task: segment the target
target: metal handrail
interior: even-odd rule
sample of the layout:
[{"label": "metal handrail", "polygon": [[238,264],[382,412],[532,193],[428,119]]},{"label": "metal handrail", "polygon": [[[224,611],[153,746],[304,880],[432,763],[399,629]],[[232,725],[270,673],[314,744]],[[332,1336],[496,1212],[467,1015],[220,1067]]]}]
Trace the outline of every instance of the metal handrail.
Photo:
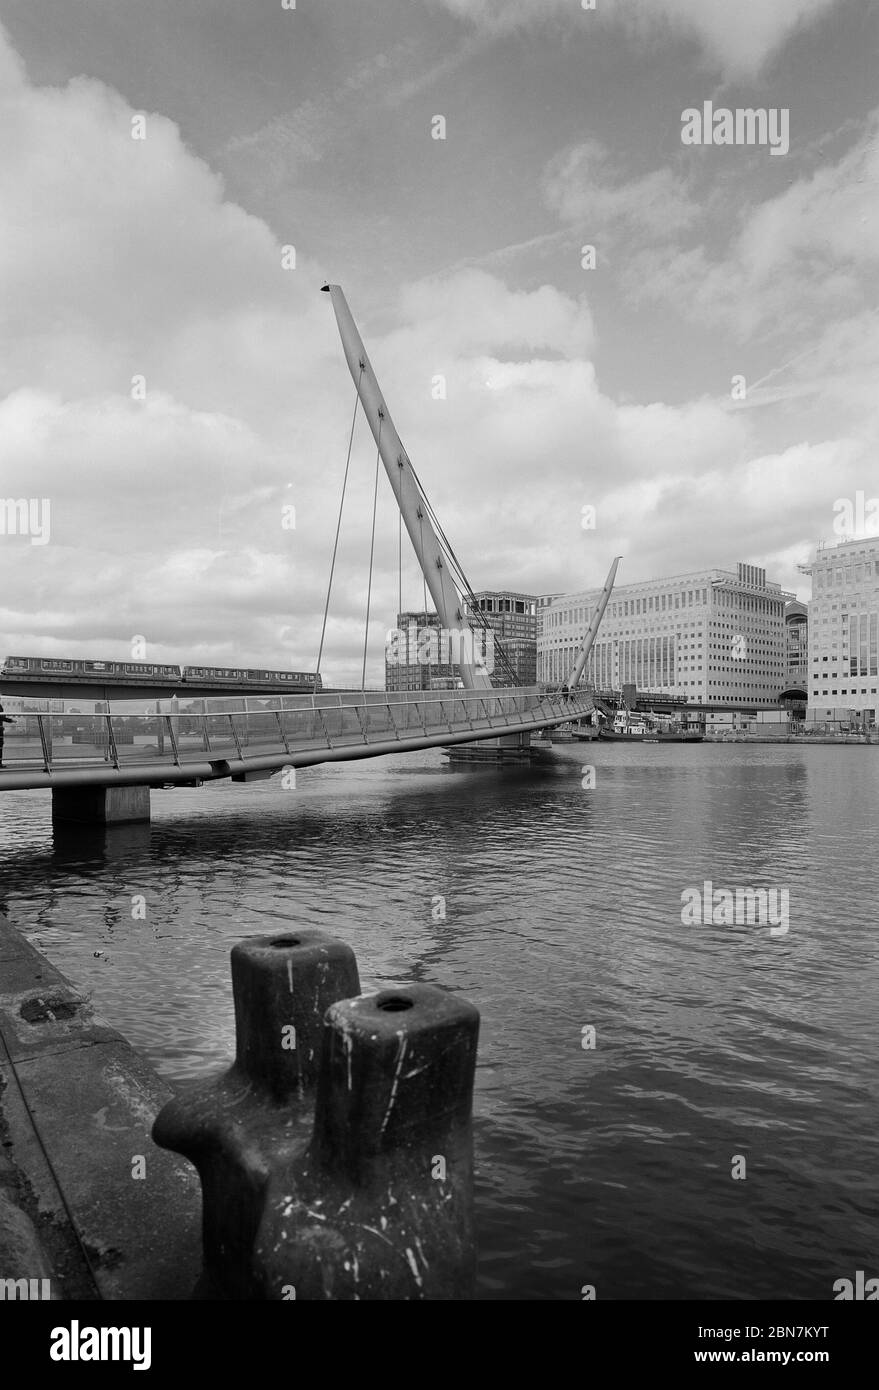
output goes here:
[{"label": "metal handrail", "polygon": [[[183,768],[193,761],[192,739],[199,741],[209,756],[221,754],[210,739],[210,720],[227,723],[238,760],[271,755],[274,746],[288,758],[296,754],[299,737],[309,743],[317,732],[329,750],[386,738],[401,743],[417,729],[427,737],[466,730],[515,730],[519,724],[578,717],[592,709],[591,697],[584,692],[574,694],[542,692],[533,686],[492,690],[441,692],[399,692],[403,698],[345,702],[340,694],[323,700],[306,696],[291,707],[240,711],[190,711],[139,715],[103,713],[85,716],[94,732],[90,752],[80,759],[59,758],[53,745],[69,726],[83,723],[83,715],[25,712],[25,718],[37,721],[43,771],[49,775],[74,763],[111,762],[114,771],[124,771],[143,762]],[[151,734],[145,759],[120,753],[120,731],[133,726]],[[24,761],[33,767],[33,754],[25,754],[22,760],[15,757],[13,739],[7,743],[7,766]],[[336,711],[344,722],[340,734],[331,736],[326,715]],[[345,709],[354,713],[359,732],[344,729]],[[248,752],[242,743],[262,743],[262,751]],[[164,730],[170,742],[170,758],[162,743]],[[404,726],[394,713],[408,713]],[[241,737],[236,720],[240,717],[245,722]],[[371,709],[379,720],[368,717]],[[297,720],[304,721],[300,733]],[[320,733],[313,727],[319,720]]]}]

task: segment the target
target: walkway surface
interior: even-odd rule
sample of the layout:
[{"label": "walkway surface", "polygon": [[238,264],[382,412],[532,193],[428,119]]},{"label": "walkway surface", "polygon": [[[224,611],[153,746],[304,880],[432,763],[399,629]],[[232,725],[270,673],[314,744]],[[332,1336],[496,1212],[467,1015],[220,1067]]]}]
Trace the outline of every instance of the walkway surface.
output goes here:
[{"label": "walkway surface", "polygon": [[[201,1195],[196,1171],[184,1160],[156,1146],[151,1139],[151,1123],[172,1092],[121,1035],[98,1020],[85,998],[5,918],[0,922],[0,1281],[50,1278],[52,1298],[188,1299],[201,1269]],[[16,1295],[1,1285],[5,1300]]]},{"label": "walkway surface", "polygon": [[588,715],[594,707],[590,694],[546,693],[534,687],[493,691],[407,692],[350,692],[314,697],[283,697],[192,701],[186,709],[163,701],[160,714],[24,714],[7,727],[0,790],[79,785],[156,785],[268,774],[285,766],[298,767],[527,734]]}]

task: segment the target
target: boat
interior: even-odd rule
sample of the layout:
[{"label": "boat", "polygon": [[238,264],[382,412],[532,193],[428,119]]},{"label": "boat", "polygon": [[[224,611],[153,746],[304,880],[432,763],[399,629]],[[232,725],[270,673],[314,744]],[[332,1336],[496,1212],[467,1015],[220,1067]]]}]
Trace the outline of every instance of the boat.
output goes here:
[{"label": "boat", "polygon": [[678,724],[661,725],[644,716],[633,714],[626,709],[616,711],[612,727],[603,722],[599,727],[598,735],[600,739],[613,741],[670,742],[703,742],[703,734],[698,730],[689,730]]},{"label": "boat", "polygon": [[597,726],[590,724],[581,723],[572,725],[571,732],[571,736],[573,740],[582,741],[595,741],[599,736],[599,732]]},{"label": "boat", "polygon": [[658,742],[683,742],[690,743],[703,741],[704,735],[698,730],[688,730],[680,727],[676,729],[658,730],[647,736],[645,741]]},{"label": "boat", "polygon": [[617,711],[614,717],[613,723],[610,727],[603,721],[599,726],[599,738],[604,740],[627,741],[642,741],[655,732],[643,717],[632,715],[630,711],[622,709]]}]

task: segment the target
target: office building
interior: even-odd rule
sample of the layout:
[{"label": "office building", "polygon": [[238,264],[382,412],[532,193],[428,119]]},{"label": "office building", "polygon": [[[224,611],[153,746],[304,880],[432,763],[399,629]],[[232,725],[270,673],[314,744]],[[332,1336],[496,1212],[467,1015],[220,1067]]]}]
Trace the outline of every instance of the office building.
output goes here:
[{"label": "office building", "polygon": [[452,663],[450,645],[447,634],[442,632],[437,613],[430,611],[398,613],[396,630],[389,633],[385,644],[385,689],[389,691],[426,691],[458,688],[460,682],[459,667]]},{"label": "office building", "polygon": [[[474,596],[477,615],[472,624],[477,631],[480,620],[489,626],[495,634],[494,649],[494,665],[490,675],[495,686],[534,686],[537,680],[537,667],[538,597],[513,591],[479,591]],[[465,610],[470,616],[474,606],[465,599]]]},{"label": "office building", "polygon": [[808,680],[808,605],[798,600],[789,600],[785,607],[786,653],[786,667],[785,682],[788,690],[806,692]]},{"label": "office building", "polygon": [[[733,703],[752,707],[775,704],[785,684],[787,664],[784,604],[794,596],[783,592],[778,584],[767,580],[764,568],[739,562],[735,571],[713,569],[614,587],[584,678],[599,690],[620,691],[624,684],[634,684],[639,690],[679,696],[695,703]],[[543,612],[543,632],[538,640],[538,680],[551,686],[567,679],[602,590],[596,589],[558,597]]]},{"label": "office building", "polygon": [[820,546],[808,570],[812,573],[812,598],[809,608],[809,676],[807,718],[832,720],[840,718],[839,710],[853,712],[860,723],[875,724],[879,685],[877,670],[877,640],[879,636],[879,536]]}]

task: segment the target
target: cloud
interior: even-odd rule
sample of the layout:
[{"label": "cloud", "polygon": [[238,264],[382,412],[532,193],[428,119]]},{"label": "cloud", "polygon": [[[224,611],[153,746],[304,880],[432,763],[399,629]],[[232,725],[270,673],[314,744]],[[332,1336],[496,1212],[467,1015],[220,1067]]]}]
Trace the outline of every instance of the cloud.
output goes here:
[{"label": "cloud", "polygon": [[511,291],[500,281],[485,272],[470,269],[443,280],[440,295],[437,281],[425,281],[403,288],[399,306],[406,319],[428,331],[438,350],[469,355],[491,347],[520,351],[549,350],[569,356],[589,354],[594,345],[594,326],[586,299],[577,302],[547,284],[533,291]]},{"label": "cloud", "polygon": [[698,41],[705,60],[731,80],[754,77],[778,52],[792,33],[825,16],[840,0],[739,0],[733,5],[727,0],[597,0],[594,13],[574,4],[572,0],[436,0],[455,15],[491,33],[502,34],[524,26],[544,22],[556,16],[565,16],[579,24],[610,22],[622,24],[645,45],[673,38]]},{"label": "cloud", "polygon": [[656,238],[675,235],[691,226],[700,216],[700,208],[690,195],[683,179],[665,167],[626,181],[618,172],[608,150],[596,140],[590,139],[560,152],[547,165],[543,178],[543,196],[547,206],[565,221],[579,223],[592,230],[615,224],[630,232],[641,233]]},{"label": "cloud", "polygon": [[[6,138],[0,147],[0,285],[5,307],[0,373],[0,431],[4,495],[52,497],[52,543],[32,548],[25,537],[0,538],[0,642],[8,649],[124,656],[135,633],[161,658],[300,667],[311,666],[317,646],[354,394],[316,264],[303,257],[285,272],[278,240],[265,223],[228,199],[219,176],[187,147],[174,123],[155,112],[136,113],[111,87],[81,78],[59,88],[33,86],[9,47],[0,42]],[[731,412],[712,400],[620,406],[600,389],[600,346],[590,302],[548,284],[514,288],[496,275],[468,268],[401,286],[395,299],[368,283],[345,286],[403,441],[474,584],[553,590],[598,584],[622,545],[632,579],[751,555],[754,507],[762,483],[747,470],[753,454],[771,471],[773,452],[755,441],[755,412]],[[375,458],[374,445],[362,429],[356,435],[324,671],[337,682],[359,679]],[[630,188],[610,174],[601,149],[581,145],[559,164],[552,187],[559,213],[576,217],[576,199],[597,193],[607,221],[647,237],[662,202],[685,209],[688,191],[664,175],[640,177]],[[381,680],[381,637],[397,613],[397,519],[389,490],[380,478],[370,677]],[[762,543],[781,552],[793,544],[789,509],[765,518]],[[404,604],[421,606],[424,581],[409,551],[404,554]],[[599,530],[587,535],[579,525],[584,502],[599,506]],[[826,432],[823,459],[845,461],[844,447]],[[132,140],[132,116],[146,115],[146,140]],[[296,505],[296,530],[282,529],[282,507]],[[723,550],[715,528],[719,495],[724,515]],[[431,393],[437,373],[447,380],[444,400]],[[145,399],[132,392],[132,377],[146,378]],[[703,472],[723,490],[712,500]]]},{"label": "cloud", "polygon": [[760,202],[744,200],[737,186],[728,189],[726,229],[716,207],[712,231],[721,230],[711,241],[670,252],[665,244],[636,249],[627,268],[626,283],[633,299],[650,297],[673,305],[693,321],[718,323],[733,331],[742,340],[761,332],[801,334],[810,330],[821,336],[829,324],[859,314],[864,303],[876,303],[879,286],[879,108],[869,114],[849,148],[835,161],[825,157],[810,173],[789,181],[781,193]]}]

